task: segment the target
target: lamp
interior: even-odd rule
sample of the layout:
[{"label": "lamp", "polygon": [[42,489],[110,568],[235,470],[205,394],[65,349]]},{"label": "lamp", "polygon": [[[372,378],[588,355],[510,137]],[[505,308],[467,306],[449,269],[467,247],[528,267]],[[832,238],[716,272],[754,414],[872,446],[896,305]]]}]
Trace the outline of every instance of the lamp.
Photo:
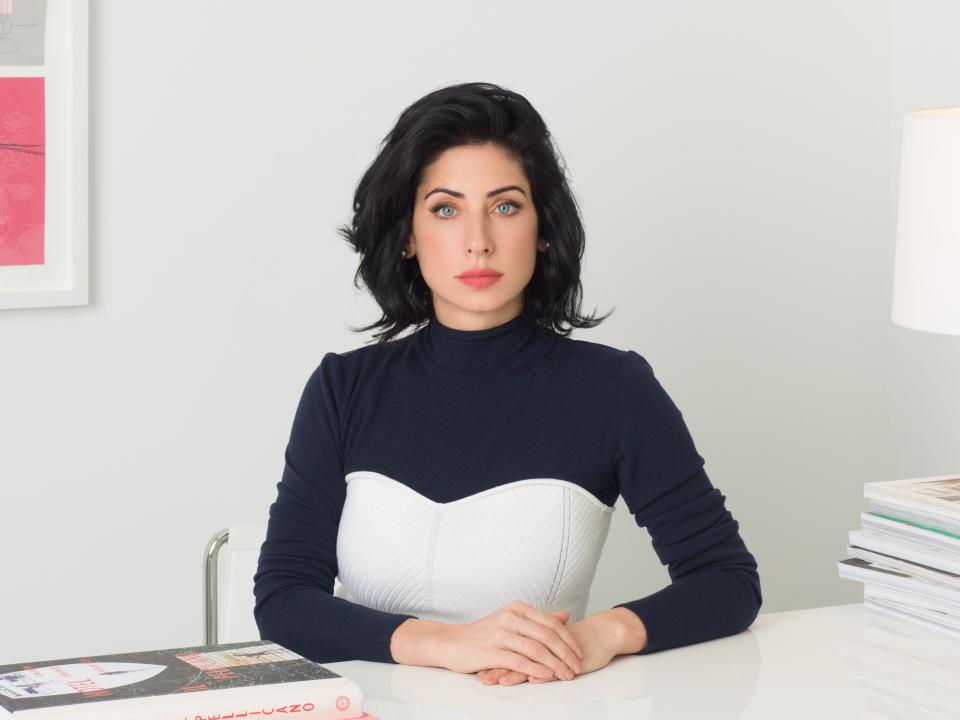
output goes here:
[{"label": "lamp", "polygon": [[905,115],[902,134],[899,197],[892,311],[892,322],[907,328],[943,334],[960,335],[960,107],[913,110]]}]

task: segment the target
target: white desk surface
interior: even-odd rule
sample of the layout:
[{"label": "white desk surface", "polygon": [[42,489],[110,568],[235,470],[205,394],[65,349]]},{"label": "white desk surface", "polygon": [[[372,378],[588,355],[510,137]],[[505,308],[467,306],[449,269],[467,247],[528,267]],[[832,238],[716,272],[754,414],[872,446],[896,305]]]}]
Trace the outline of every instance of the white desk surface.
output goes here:
[{"label": "white desk surface", "polygon": [[329,663],[330,669],[358,683],[364,693],[363,709],[382,720],[519,720],[674,719],[726,719],[859,718],[960,719],[960,651],[940,650],[926,642],[903,637],[864,622],[862,603],[776,613],[762,613],[748,630],[737,635],[643,656],[619,656],[603,669],[565,681],[509,686],[485,686],[473,676],[443,669],[360,661]]}]

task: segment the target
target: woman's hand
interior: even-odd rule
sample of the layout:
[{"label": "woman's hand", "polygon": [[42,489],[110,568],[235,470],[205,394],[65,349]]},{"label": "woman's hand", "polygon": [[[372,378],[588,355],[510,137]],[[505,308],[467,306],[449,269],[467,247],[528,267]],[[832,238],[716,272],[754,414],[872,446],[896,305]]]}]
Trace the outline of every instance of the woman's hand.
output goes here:
[{"label": "woman's hand", "polygon": [[[613,626],[597,614],[565,626],[567,630],[572,634],[585,653],[581,663],[582,669],[576,674],[585,674],[606,666],[617,654],[619,639],[616,632],[612,632]],[[526,681],[538,683],[554,680],[556,676],[545,678],[506,667],[500,667],[477,672],[478,680],[487,685],[513,685]],[[548,611],[565,624],[569,618],[569,611]]]},{"label": "woman's hand", "polygon": [[541,611],[516,599],[507,606],[471,623],[444,626],[439,646],[442,666],[460,673],[473,673],[491,668],[502,668],[522,674],[524,678],[530,677],[552,679],[556,677],[571,679],[583,670],[581,663],[583,652],[577,639],[554,614]]}]

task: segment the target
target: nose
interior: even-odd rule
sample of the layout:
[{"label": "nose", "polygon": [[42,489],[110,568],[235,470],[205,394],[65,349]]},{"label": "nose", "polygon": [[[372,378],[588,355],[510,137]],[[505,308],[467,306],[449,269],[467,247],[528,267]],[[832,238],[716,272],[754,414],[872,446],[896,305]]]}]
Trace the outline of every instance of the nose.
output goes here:
[{"label": "nose", "polygon": [[481,217],[478,222],[472,225],[470,230],[471,234],[468,240],[467,245],[468,252],[472,255],[477,256],[483,256],[492,252],[493,244],[489,236],[489,231],[485,224],[486,220]]}]

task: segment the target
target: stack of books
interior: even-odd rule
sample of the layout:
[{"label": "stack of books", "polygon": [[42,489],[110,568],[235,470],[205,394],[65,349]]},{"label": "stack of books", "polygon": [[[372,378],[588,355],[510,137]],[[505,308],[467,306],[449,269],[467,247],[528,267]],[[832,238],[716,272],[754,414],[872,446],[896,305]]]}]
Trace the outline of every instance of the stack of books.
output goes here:
[{"label": "stack of books", "polygon": [[869,511],[861,513],[861,529],[849,532],[848,558],[838,562],[840,577],[864,583],[864,616],[870,624],[904,635],[923,638],[953,648],[960,648],[960,475],[864,483],[864,495],[869,501]]},{"label": "stack of books", "polygon": [[862,642],[842,643],[839,651],[859,686],[862,718],[943,719],[957,717],[958,681],[960,677],[960,651],[955,644],[947,651],[924,638],[910,637],[876,628],[872,623],[865,623]]},{"label": "stack of books", "polygon": [[0,718],[11,717],[15,720],[177,720],[249,718],[271,715],[302,720],[345,720],[355,718],[377,720],[362,710],[362,693],[356,683],[277,644],[264,640],[251,642],[188,647],[0,665]]}]

